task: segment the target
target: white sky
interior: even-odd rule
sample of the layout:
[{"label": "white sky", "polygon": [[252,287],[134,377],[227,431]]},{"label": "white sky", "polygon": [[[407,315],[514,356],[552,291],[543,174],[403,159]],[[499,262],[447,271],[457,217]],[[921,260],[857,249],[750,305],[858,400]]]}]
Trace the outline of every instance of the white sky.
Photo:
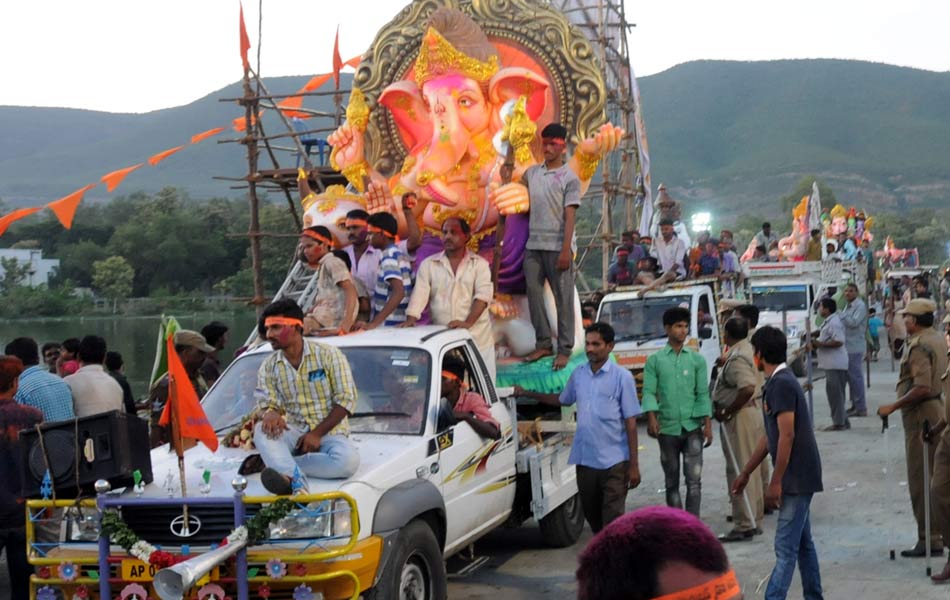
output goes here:
[{"label": "white sky", "polygon": [[[140,112],[186,104],[241,78],[238,48],[238,0],[4,0],[0,12],[0,105],[62,106],[121,112]],[[680,63],[700,59],[764,60],[786,58],[842,58],[874,61],[938,71],[950,71],[950,2],[943,0],[801,0],[792,3],[766,0],[626,0],[627,20],[638,25],[629,36],[632,64],[637,76],[653,74]],[[376,32],[404,6],[403,0],[265,0],[261,73],[266,76],[315,74],[329,71],[335,28],[340,25],[341,54],[345,60],[367,49]],[[258,0],[245,0],[245,17],[252,44],[251,63],[256,63],[258,32]]]}]

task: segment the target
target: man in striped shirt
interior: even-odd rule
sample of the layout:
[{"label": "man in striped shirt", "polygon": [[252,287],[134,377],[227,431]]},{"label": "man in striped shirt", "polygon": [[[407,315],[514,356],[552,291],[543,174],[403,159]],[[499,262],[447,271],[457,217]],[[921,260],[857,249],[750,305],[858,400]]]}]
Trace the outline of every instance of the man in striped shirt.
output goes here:
[{"label": "man in striped shirt", "polygon": [[260,420],[255,427],[254,441],[267,468],[261,474],[262,483],[268,491],[282,496],[292,493],[292,478],[296,470],[311,477],[334,479],[348,478],[359,467],[359,455],[349,436],[348,416],[354,411],[357,398],[357,391],[348,361],[338,348],[303,338],[303,312],[293,300],[281,298],[263,310],[259,327],[276,352],[265,360],[259,370],[257,388],[255,392]]},{"label": "man in striped shirt", "polygon": [[372,319],[366,323],[357,323],[357,329],[369,330],[382,326],[396,326],[406,321],[406,313],[412,288],[411,268],[408,258],[400,249],[396,243],[398,226],[396,219],[390,213],[375,213],[368,218],[368,226],[371,246],[381,251],[377,272],[375,287],[372,297]]},{"label": "man in striped shirt", "polygon": [[70,388],[62,378],[49,372],[45,366],[40,365],[38,347],[36,341],[28,337],[19,337],[8,343],[4,350],[5,354],[15,356],[20,359],[26,368],[19,377],[19,385],[15,397],[18,403],[39,409],[43,413],[44,422],[53,422],[74,419],[73,398]]}]

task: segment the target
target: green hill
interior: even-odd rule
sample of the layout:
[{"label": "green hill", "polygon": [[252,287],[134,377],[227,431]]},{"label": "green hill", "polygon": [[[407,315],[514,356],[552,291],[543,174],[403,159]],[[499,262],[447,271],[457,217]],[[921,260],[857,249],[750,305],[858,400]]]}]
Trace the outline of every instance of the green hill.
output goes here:
[{"label": "green hill", "polygon": [[[864,62],[832,60],[790,60],[752,63],[716,61],[690,62],[639,80],[652,161],[654,185],[664,181],[676,197],[688,202],[688,210],[713,209],[723,222],[748,212],[766,216],[779,214],[778,198],[788,194],[802,175],[817,174],[831,186],[840,201],[865,207],[873,212],[942,206],[950,195],[950,75]],[[112,170],[144,161],[152,154],[187,141],[192,134],[226,124],[244,112],[236,104],[219,102],[219,98],[240,96],[237,83],[184,106],[137,115],[50,108],[0,107],[0,198],[10,205],[38,204],[58,198]],[[237,195],[226,182],[211,179],[214,175],[239,176],[245,172],[244,146],[208,141],[175,155],[157,167],[143,169],[130,176],[118,193],[153,192],[169,185],[184,189],[193,198]],[[306,80],[303,76],[269,79],[266,84],[274,94],[295,92]],[[309,97],[304,106],[332,111],[330,97]],[[87,195],[92,200],[109,197],[101,185]],[[283,129],[275,120],[264,121],[270,134]],[[215,139],[237,137],[232,131]],[[281,162],[293,164],[285,153]],[[288,139],[276,143],[289,147]],[[266,154],[261,165],[269,166]]]}]

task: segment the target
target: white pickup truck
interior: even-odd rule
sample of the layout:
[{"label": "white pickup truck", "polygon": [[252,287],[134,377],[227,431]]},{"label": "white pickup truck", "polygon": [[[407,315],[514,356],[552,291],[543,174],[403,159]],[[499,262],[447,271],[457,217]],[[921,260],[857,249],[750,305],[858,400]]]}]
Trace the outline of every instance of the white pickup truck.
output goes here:
[{"label": "white pickup truck", "polygon": [[[584,525],[573,467],[566,464],[573,435],[573,413],[565,410],[541,433],[536,425],[522,446],[512,389],[496,391],[468,331],[430,326],[405,329],[382,329],[320,341],[340,347],[351,364],[359,396],[355,412],[350,418],[351,438],[360,452],[360,469],[348,480],[307,480],[307,494],[318,498],[271,526],[271,540],[247,549],[248,563],[264,573],[270,559],[281,559],[291,572],[267,582],[277,598],[286,596],[303,582],[325,598],[403,598],[443,600],[447,590],[445,561],[501,525],[517,525],[533,516],[539,521],[542,538],[552,546],[568,546],[577,540]],[[233,529],[232,485],[242,464],[255,451],[223,445],[213,454],[201,444],[186,451],[187,497],[222,498],[221,507],[196,506],[189,510],[190,528],[174,527],[182,518],[181,506],[122,505],[122,518],[139,537],[175,555],[187,544],[192,554],[204,552]],[[272,350],[266,345],[245,353],[231,364],[201,402],[219,436],[227,436],[253,409],[258,368]],[[481,437],[466,423],[447,423],[441,401],[441,363],[448,353],[463,359],[468,365],[467,386],[484,397],[503,435],[497,440]],[[156,501],[179,497],[177,458],[165,446],[152,451],[153,481],[136,495],[130,490],[121,491],[120,500]],[[81,564],[94,560],[89,543],[99,534],[88,523],[73,522],[73,515],[66,518],[65,542],[55,549],[56,560]],[[113,543],[111,551],[116,586],[133,579],[148,584],[141,568]],[[247,598],[235,586],[233,561],[228,560],[205,577],[204,585],[219,585],[233,598]],[[248,474],[245,492],[249,515],[275,499],[263,487],[257,474]],[[319,552],[329,553],[327,560],[312,560]],[[263,575],[256,574],[248,585],[255,586]]]}]

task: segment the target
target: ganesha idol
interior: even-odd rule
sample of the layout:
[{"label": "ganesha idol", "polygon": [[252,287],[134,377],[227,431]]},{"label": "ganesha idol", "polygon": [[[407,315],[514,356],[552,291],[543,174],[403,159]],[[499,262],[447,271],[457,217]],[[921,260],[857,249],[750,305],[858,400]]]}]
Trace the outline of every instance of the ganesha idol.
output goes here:
[{"label": "ganesha idol", "polygon": [[[425,234],[415,263],[441,251],[440,226],[450,215],[466,218],[472,229],[470,248],[492,262],[500,216],[506,216],[497,281],[498,295],[512,300],[492,306],[497,332],[509,332],[511,354],[522,355],[533,349],[534,337],[523,296],[525,288],[522,266],[528,231],[529,196],[525,187],[518,182],[525,169],[538,162],[540,146],[538,139],[515,141],[512,122],[518,116],[530,122],[532,132],[553,121],[569,122],[539,58],[500,42],[494,45],[472,17],[457,9],[440,8],[429,14],[415,60],[407,63],[407,68],[378,92],[376,110],[386,110],[398,139],[376,140],[375,144],[405,147],[405,157],[388,176],[371,164],[367,130],[373,98],[354,87],[347,110],[347,121],[327,138],[332,147],[331,164],[345,175],[357,192],[366,194],[363,203],[369,212],[387,211],[397,217],[403,237],[407,228],[403,211],[395,207],[404,192],[415,192],[419,200],[411,212]],[[624,131],[606,123],[587,136],[578,143],[568,164],[580,177],[584,193],[601,158],[619,144]],[[353,193],[338,203],[319,199],[308,213],[315,224],[335,225],[344,206],[356,205]],[[512,183],[503,181],[502,168],[508,154],[509,134],[514,156]],[[579,329],[574,339],[581,347],[584,335]],[[334,231],[339,241],[347,240],[342,231]],[[315,209],[322,202],[326,214]]]}]

